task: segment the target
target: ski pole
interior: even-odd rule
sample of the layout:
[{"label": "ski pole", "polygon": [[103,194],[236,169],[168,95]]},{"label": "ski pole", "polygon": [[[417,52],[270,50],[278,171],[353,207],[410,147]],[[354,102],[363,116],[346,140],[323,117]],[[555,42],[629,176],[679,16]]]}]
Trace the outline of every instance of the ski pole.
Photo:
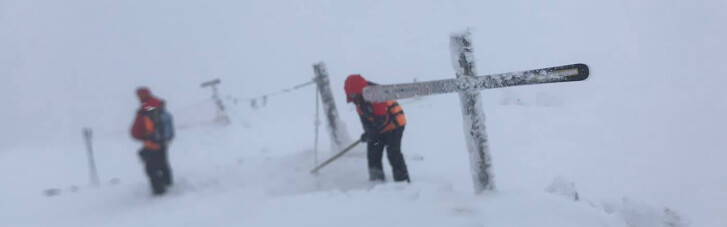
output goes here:
[{"label": "ski pole", "polygon": [[312,170],[311,169],[311,174],[315,174],[316,173],[321,169],[332,162],[340,157],[347,152],[353,148],[361,142],[361,140],[357,140],[357,141],[350,145],[346,148],[340,152],[336,154],[332,157],[325,161],[321,164]]}]

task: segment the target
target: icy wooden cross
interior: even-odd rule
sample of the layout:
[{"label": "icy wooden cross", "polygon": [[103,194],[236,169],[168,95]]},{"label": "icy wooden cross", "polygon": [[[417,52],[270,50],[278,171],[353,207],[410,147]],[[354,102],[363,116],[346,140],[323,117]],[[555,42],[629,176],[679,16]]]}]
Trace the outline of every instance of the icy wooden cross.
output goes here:
[{"label": "icy wooden cross", "polygon": [[474,184],[475,193],[479,194],[485,191],[489,191],[495,188],[491,166],[492,162],[490,156],[485,124],[485,116],[482,108],[480,90],[504,87],[562,82],[579,81],[587,79],[589,74],[588,66],[584,64],[575,64],[517,72],[477,76],[473,55],[469,32],[461,34],[451,35],[450,46],[452,57],[452,61],[456,74],[456,78],[452,79],[374,86],[367,86],[363,91],[364,99],[371,102],[380,102],[388,100],[409,98],[421,96],[459,92],[464,121],[464,132],[469,153],[471,170]]}]

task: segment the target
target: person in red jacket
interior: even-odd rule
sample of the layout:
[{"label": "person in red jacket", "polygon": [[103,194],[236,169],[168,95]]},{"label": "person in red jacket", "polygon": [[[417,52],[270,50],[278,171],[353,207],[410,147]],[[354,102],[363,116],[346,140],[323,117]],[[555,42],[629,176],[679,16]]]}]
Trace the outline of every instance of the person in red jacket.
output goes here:
[{"label": "person in red jacket", "polygon": [[153,96],[148,88],[144,87],[137,88],[137,95],[141,103],[141,108],[137,111],[135,119],[131,129],[132,137],[143,142],[144,146],[138,153],[144,163],[146,172],[149,178],[153,193],[158,196],[166,192],[166,187],[172,185],[171,172],[167,158],[166,152],[167,142],[163,139],[164,129],[162,121],[160,117],[162,113],[161,101]]},{"label": "person in red jacket", "polygon": [[375,103],[368,102],[363,99],[362,92],[364,87],[375,84],[366,80],[361,75],[355,74],[350,76],[346,79],[344,89],[347,96],[347,102],[352,102],[355,104],[363,126],[364,132],[361,137],[361,141],[367,143],[367,155],[370,181],[385,181],[382,162],[384,148],[386,148],[387,156],[392,169],[394,181],[399,182],[403,181],[410,182],[409,174],[401,150],[401,141],[406,123],[406,119],[402,108],[397,102],[393,100]]}]

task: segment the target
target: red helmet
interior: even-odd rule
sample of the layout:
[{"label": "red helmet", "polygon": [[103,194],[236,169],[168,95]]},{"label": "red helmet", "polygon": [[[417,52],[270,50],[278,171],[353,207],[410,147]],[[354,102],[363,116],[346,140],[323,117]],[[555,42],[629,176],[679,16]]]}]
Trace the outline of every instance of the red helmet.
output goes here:
[{"label": "red helmet", "polygon": [[344,90],[345,90],[347,97],[347,102],[349,102],[353,101],[353,97],[357,95],[361,95],[363,91],[363,88],[369,85],[368,81],[367,81],[359,74],[353,74],[348,76],[345,82]]}]

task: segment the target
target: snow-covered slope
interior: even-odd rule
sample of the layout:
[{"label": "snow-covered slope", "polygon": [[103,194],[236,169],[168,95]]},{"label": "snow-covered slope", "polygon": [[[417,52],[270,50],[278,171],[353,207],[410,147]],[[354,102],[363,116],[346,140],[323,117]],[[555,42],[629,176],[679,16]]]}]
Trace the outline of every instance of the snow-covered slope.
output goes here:
[{"label": "snow-covered slope", "polygon": [[[292,225],[313,226],[535,226],[628,226],[626,216],[635,212],[620,213],[622,205],[577,201],[547,192],[540,180],[528,182],[521,178],[532,179],[538,174],[527,172],[529,166],[500,157],[499,162],[520,166],[519,170],[509,174],[510,168],[499,168],[502,190],[479,196],[472,195],[466,164],[465,151],[459,146],[461,134],[455,123],[450,128],[441,123],[437,140],[426,140],[425,133],[407,133],[404,148],[414,183],[372,185],[367,180],[362,148],[329,166],[316,176],[308,174],[314,163],[310,140],[292,146],[284,142],[287,135],[276,127],[274,113],[284,106],[272,105],[255,112],[246,109],[244,115],[234,115],[232,126],[201,125],[181,130],[171,152],[176,183],[168,195],[159,198],[151,197],[140,163],[135,156],[135,145],[126,138],[111,134],[98,139],[96,145],[99,170],[104,183],[99,187],[85,186],[86,175],[83,156],[68,157],[64,160],[6,156],[2,163],[4,182],[12,187],[4,188],[1,199],[8,202],[2,208],[2,226],[134,226],[142,225],[195,226],[207,225],[224,226],[288,226]],[[416,124],[424,115],[434,119],[433,103],[443,103],[441,99],[426,99],[418,102],[403,102],[411,116],[411,131],[418,131]],[[53,187],[61,189],[60,195],[45,197],[41,191],[46,187]],[[312,122],[289,120],[290,130],[301,129]],[[30,165],[47,166],[43,172],[17,170]],[[636,220],[662,220],[660,216],[656,218],[637,214]],[[49,157],[57,148],[35,151]],[[636,210],[636,212],[652,212],[653,206]],[[607,205],[617,207],[608,212],[603,208]],[[523,154],[498,155],[511,158]],[[327,157],[331,154],[326,150],[319,155]],[[450,114],[456,117],[456,111],[441,111]],[[533,157],[520,157],[527,161]],[[521,182],[521,186],[509,182]]]},{"label": "snow-covered slope", "polygon": [[[2,160],[4,182],[11,187],[3,188],[2,199],[13,204],[3,206],[2,226],[124,226],[147,225],[195,226],[206,225],[231,226],[247,225],[266,226],[300,225],[305,226],[369,226],[375,224],[389,226],[658,226],[662,223],[688,223],[681,212],[670,216],[658,205],[645,205],[637,199],[622,200],[618,197],[627,195],[621,187],[587,179],[613,176],[612,182],[633,181],[650,186],[659,185],[637,174],[616,169],[607,174],[598,169],[612,165],[588,157],[608,157],[601,148],[580,149],[590,145],[592,136],[571,131],[584,130],[578,123],[570,129],[562,121],[580,122],[566,106],[498,106],[496,114],[490,114],[496,173],[499,191],[475,197],[472,192],[456,102],[452,105],[451,97],[434,97],[401,102],[410,118],[403,146],[414,183],[373,185],[367,182],[363,149],[359,149],[328,167],[316,176],[307,173],[314,165],[311,117],[297,117],[279,113],[297,103],[313,102],[307,96],[300,95],[271,101],[269,105],[258,110],[232,104],[233,125],[225,127],[207,123],[181,129],[171,151],[171,160],[177,182],[168,195],[161,198],[152,198],[141,165],[135,154],[137,146],[122,133],[111,133],[96,140],[97,161],[104,184],[97,188],[86,186],[85,160],[80,146],[60,146],[32,151],[15,150]],[[574,189],[566,183],[558,183],[545,190],[557,176],[578,179],[579,201],[567,196]],[[41,191],[47,188],[60,188],[61,195],[46,198]],[[46,166],[38,171],[17,171],[31,165]],[[211,102],[199,104],[198,109],[212,109]],[[319,151],[321,159],[330,155],[330,151]],[[200,118],[212,119],[213,114],[200,114]],[[647,225],[628,225],[633,222],[651,223]],[[179,111],[179,117],[185,119],[184,111]],[[47,159],[33,158],[38,153]],[[616,198],[597,197],[610,194]],[[301,115],[314,112],[301,110]],[[348,106],[341,111],[352,112]],[[301,94],[314,92],[301,90]]]},{"label": "snow-covered slope", "polygon": [[[304,1],[153,1],[17,1],[0,1],[0,96],[4,97],[0,123],[0,226],[200,226],[204,225],[311,226],[662,226],[666,223],[689,223],[693,226],[727,226],[727,193],[726,157],[727,97],[724,93],[727,32],[724,1],[698,1],[687,4],[676,1],[509,1],[505,4],[474,1],[418,1],[346,2],[324,0]],[[349,73],[359,73],[378,83],[396,83],[454,77],[449,54],[448,35],[471,26],[479,74],[513,71],[581,62],[591,66],[591,77],[583,82],[483,91],[497,190],[483,196],[473,196],[457,95],[447,95],[402,101],[409,122],[402,143],[413,181],[411,185],[390,184],[370,185],[367,181],[362,147],[313,176],[307,173],[313,165],[314,93],[311,87],[269,98],[267,107],[252,111],[247,103],[227,103],[233,123],[228,128],[209,124],[214,114],[209,91],[199,88],[199,82],[220,77],[222,94],[244,99],[298,84],[313,78],[311,63],[326,61],[341,115],[352,136],[361,132],[355,110],[343,102],[342,82]],[[152,198],[136,154],[139,144],[130,140],[127,130],[137,104],[132,91],[141,84],[167,100],[180,128],[170,156],[178,183],[167,197]],[[87,161],[79,129],[92,126],[99,173],[105,184],[98,188],[87,188]],[[561,196],[570,190],[571,181],[580,197],[577,202]],[[64,192],[54,197],[42,196],[47,188],[59,188]],[[326,134],[322,133],[320,148],[328,147]],[[333,153],[322,149],[320,160]]]}]

